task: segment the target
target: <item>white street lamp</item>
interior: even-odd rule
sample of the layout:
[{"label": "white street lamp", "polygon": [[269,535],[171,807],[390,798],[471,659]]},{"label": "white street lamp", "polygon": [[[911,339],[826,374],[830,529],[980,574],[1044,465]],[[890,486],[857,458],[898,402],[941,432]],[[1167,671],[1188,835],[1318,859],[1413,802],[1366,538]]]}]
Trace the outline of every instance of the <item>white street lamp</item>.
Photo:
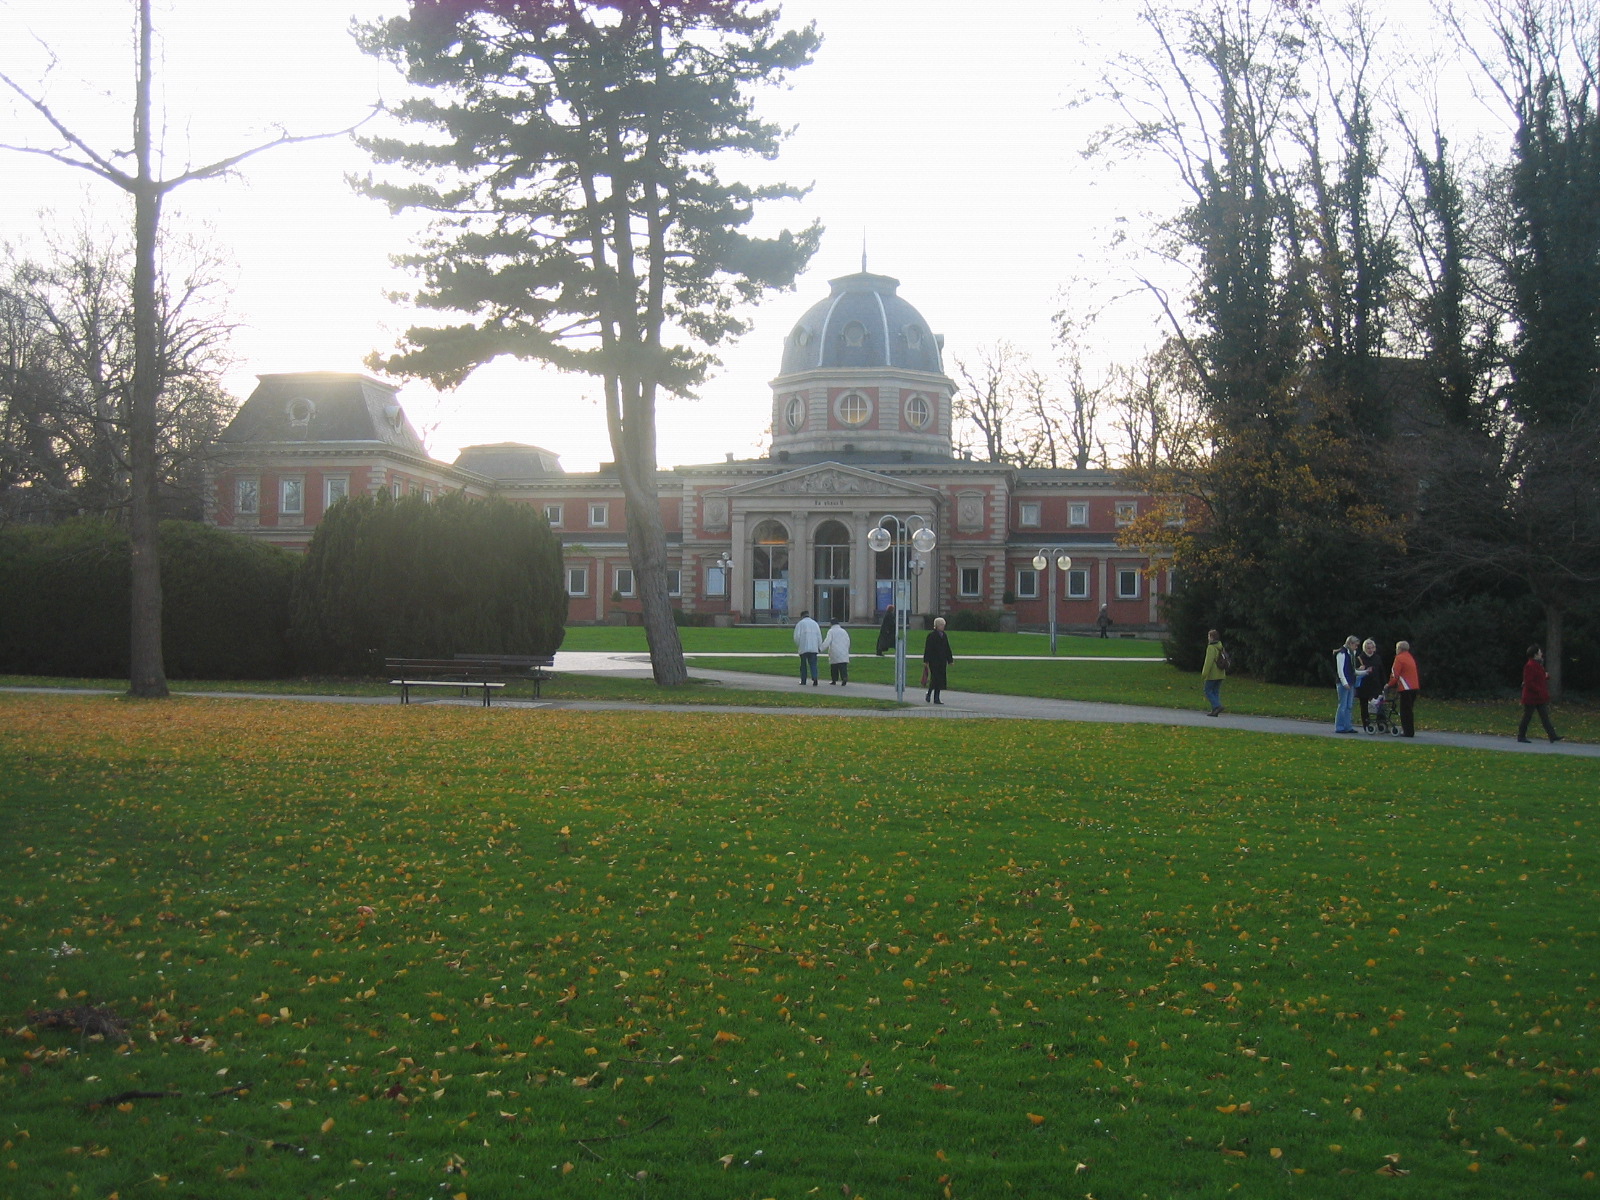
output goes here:
[{"label": "white street lamp", "polygon": [[1057,622],[1056,577],[1055,571],[1049,569],[1051,565],[1051,554],[1055,555],[1054,564],[1063,574],[1071,569],[1072,561],[1062,547],[1042,547],[1037,552],[1032,561],[1035,571],[1048,572],[1049,578],[1049,611],[1050,653],[1055,656],[1057,649]]},{"label": "white street lamp", "polygon": [[722,571],[724,591],[728,601],[730,618],[734,610],[735,598],[733,588],[733,573],[734,563],[730,554],[726,552],[713,564]]},{"label": "white street lamp", "polygon": [[896,642],[895,667],[896,700],[904,700],[906,668],[906,636],[909,620],[908,575],[913,571],[920,573],[924,563],[917,556],[930,556],[937,544],[937,536],[924,518],[916,515],[901,517],[890,514],[881,518],[879,523],[867,535],[868,546],[875,553],[893,549],[892,563],[894,590]]}]

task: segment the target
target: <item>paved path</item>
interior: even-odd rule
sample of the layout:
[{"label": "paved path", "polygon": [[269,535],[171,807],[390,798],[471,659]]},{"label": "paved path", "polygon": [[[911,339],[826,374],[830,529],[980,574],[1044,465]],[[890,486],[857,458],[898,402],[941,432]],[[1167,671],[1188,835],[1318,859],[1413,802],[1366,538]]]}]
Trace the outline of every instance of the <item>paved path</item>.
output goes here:
[{"label": "paved path", "polygon": [[[1392,753],[1423,745],[1493,750],[1520,754],[1557,755],[1600,759],[1600,745],[1538,742],[1522,745],[1512,737],[1419,730],[1416,739],[1374,735],[1335,735],[1331,724],[1228,713],[1208,718],[1200,702],[1191,710],[946,691],[942,707],[923,704],[916,688],[907,688],[908,708],[886,709],[740,707],[736,705],[650,704],[604,701],[499,699],[492,710],[531,708],[580,711],[646,711],[712,714],[739,713],[861,719],[921,720],[1018,719],[1087,723],[1183,726],[1345,739]],[[561,652],[557,656],[556,670],[585,674],[608,673],[647,680],[651,675],[648,655],[638,653]],[[695,664],[691,673],[731,688],[765,692],[795,692],[799,687],[796,678],[711,669]],[[185,692],[204,697],[388,705],[398,704],[397,697],[349,697],[227,692]],[[876,699],[894,700],[892,684],[851,683],[847,694]],[[6,687],[1,691],[91,693],[96,689],[38,689]],[[478,699],[439,698],[426,703],[479,706]],[[1508,721],[1519,715],[1508,705]],[[1106,660],[1142,663],[1148,659]],[[691,661],[712,657],[693,653]],[[1425,723],[1425,705],[1419,713]]]}]

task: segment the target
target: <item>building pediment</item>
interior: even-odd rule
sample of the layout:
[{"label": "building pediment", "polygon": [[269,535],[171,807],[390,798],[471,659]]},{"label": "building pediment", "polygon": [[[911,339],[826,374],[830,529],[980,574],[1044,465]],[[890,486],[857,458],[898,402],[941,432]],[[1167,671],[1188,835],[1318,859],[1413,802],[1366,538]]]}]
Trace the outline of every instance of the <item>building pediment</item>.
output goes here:
[{"label": "building pediment", "polygon": [[748,483],[736,485],[723,490],[725,495],[745,500],[760,498],[802,498],[810,496],[857,496],[864,497],[937,498],[940,494],[936,489],[875,472],[831,462],[824,462]]}]

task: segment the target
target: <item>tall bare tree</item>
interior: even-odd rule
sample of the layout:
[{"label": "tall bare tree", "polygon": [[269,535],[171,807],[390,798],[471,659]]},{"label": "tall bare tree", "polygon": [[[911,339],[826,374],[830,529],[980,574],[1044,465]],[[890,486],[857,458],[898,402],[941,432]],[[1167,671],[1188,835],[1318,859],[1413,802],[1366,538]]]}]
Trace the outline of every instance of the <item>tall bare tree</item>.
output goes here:
[{"label": "tall bare tree", "polygon": [[136,24],[131,151],[97,149],[62,120],[40,94],[1,71],[0,80],[55,135],[56,145],[0,143],[0,150],[38,156],[92,174],[127,194],[134,204],[132,281],[133,359],[127,408],[130,501],[129,520],[132,559],[131,602],[130,695],[149,698],[167,697],[168,691],[161,645],[161,587],[158,550],[159,400],[165,382],[160,320],[158,250],[163,201],[179,187],[198,180],[221,177],[248,158],[270,148],[337,134],[283,135],[212,162],[162,176],[155,141],[152,83],[155,61],[151,0],[135,0]]}]

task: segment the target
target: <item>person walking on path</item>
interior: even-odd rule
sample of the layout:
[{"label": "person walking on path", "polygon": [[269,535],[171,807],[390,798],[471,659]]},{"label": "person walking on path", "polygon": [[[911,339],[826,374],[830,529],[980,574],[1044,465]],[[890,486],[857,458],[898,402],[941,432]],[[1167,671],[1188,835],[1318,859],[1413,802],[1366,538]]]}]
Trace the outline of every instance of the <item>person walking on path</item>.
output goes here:
[{"label": "person walking on path", "polygon": [[1226,676],[1230,663],[1226,651],[1222,645],[1219,632],[1213,628],[1207,632],[1207,646],[1201,675],[1204,695],[1209,708],[1209,715],[1215,717],[1223,711],[1221,700],[1221,685]]},{"label": "person walking on path", "polygon": [[805,686],[808,681],[814,686],[818,686],[818,655],[821,643],[820,629],[816,621],[811,618],[809,611],[803,611],[794,629],[793,636],[800,661],[800,685]]},{"label": "person walking on path", "polygon": [[830,686],[836,685],[847,686],[848,682],[850,651],[850,638],[847,630],[838,619],[834,619],[821,645],[821,650],[827,654],[830,668]]},{"label": "person walking on path", "polygon": [[1376,642],[1369,637],[1363,643],[1357,658],[1357,697],[1359,704],[1361,724],[1364,728],[1370,725],[1369,703],[1382,693],[1384,676]]},{"label": "person walking on path", "polygon": [[1408,641],[1403,640],[1396,643],[1396,654],[1388,683],[1398,691],[1402,736],[1410,738],[1415,737],[1414,710],[1417,694],[1420,689],[1420,675]]},{"label": "person walking on path", "polygon": [[875,647],[875,652],[878,657],[895,648],[896,640],[896,611],[895,606],[891,604],[886,608],[881,621]]},{"label": "person walking on path", "polygon": [[1107,640],[1109,627],[1115,623],[1110,615],[1106,604],[1101,604],[1096,620],[1099,630],[1099,637]]},{"label": "person walking on path", "polygon": [[1335,733],[1357,733],[1353,723],[1354,702],[1358,683],[1357,675],[1359,642],[1355,635],[1346,637],[1344,644],[1334,653],[1337,702],[1335,724]]},{"label": "person walking on path", "polygon": [[1551,745],[1564,739],[1556,733],[1549,714],[1549,686],[1542,648],[1535,644],[1528,647],[1528,657],[1524,667],[1521,697],[1523,709],[1517,735],[1518,743],[1530,743],[1527,734],[1533,714],[1537,712]]},{"label": "person walking on path", "polygon": [[933,630],[928,634],[924,644],[923,661],[927,670],[927,689],[924,701],[937,705],[942,705],[941,692],[947,688],[947,665],[954,660],[945,629],[945,618],[935,618]]}]

